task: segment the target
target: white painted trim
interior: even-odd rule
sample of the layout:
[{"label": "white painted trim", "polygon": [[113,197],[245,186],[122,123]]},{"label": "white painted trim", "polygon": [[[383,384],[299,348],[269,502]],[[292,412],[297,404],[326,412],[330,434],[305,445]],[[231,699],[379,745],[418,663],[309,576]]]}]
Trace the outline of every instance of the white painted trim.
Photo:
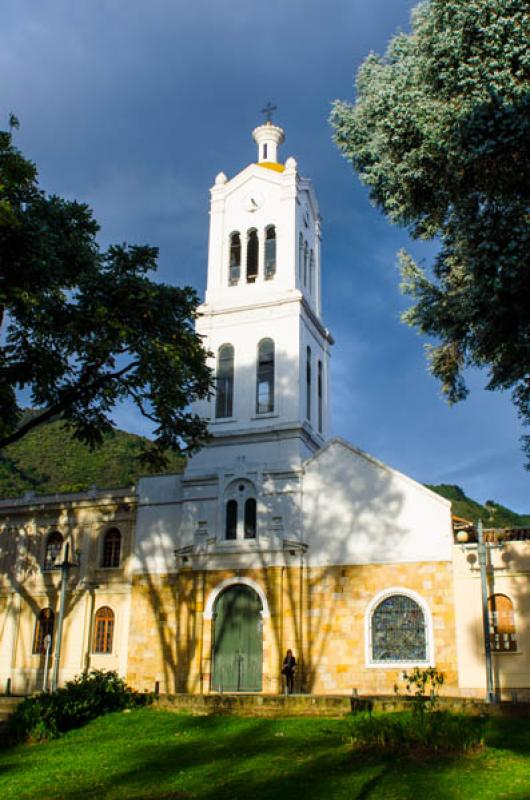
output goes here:
[{"label": "white painted trim", "polygon": [[215,603],[218,597],[227,587],[235,585],[244,585],[253,589],[258,595],[262,603],[262,609],[261,614],[262,618],[270,618],[270,613],[267,598],[261,586],[252,579],[243,577],[227,578],[217,585],[211,592],[207,600],[203,615],[204,620],[212,620]]},{"label": "white painted trim", "polygon": [[[405,587],[390,587],[376,594],[368,606],[365,613],[365,666],[369,668],[387,669],[420,666],[435,666],[434,651],[434,637],[432,617],[428,604],[418,593]],[[409,597],[419,605],[424,614],[426,629],[426,646],[427,656],[426,660],[404,661],[372,661],[371,623],[372,614],[377,606],[386,598],[394,594],[399,594]]]}]

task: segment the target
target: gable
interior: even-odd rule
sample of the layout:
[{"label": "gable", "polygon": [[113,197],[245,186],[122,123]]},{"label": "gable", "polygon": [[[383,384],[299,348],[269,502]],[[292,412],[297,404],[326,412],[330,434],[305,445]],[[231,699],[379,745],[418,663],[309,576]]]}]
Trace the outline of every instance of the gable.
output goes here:
[{"label": "gable", "polygon": [[449,561],[451,557],[452,531],[451,527],[450,504],[417,482],[343,441],[334,439],[305,463],[303,499],[304,536],[310,548],[312,563],[378,563],[424,561]]}]

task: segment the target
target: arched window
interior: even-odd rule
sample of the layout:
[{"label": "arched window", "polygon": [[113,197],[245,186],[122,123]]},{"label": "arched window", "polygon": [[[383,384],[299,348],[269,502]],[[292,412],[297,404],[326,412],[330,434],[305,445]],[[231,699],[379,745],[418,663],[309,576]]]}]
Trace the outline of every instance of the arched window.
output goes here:
[{"label": "arched window", "polygon": [[257,370],[256,401],[256,414],[272,413],[274,409],[274,343],[272,339],[267,338],[260,341],[258,347]]},{"label": "arched window", "polygon": [[404,594],[393,594],[384,598],[373,610],[370,623],[371,629],[371,658],[372,662],[422,663],[428,661],[426,621],[423,610],[415,600]]},{"label": "arched window", "polygon": [[228,540],[235,540],[237,536],[238,503],[235,499],[229,499],[226,505],[226,523],[225,538]]},{"label": "arched window", "polygon": [[309,291],[312,295],[314,286],[315,268],[315,261],[314,252],[312,248],[310,252],[309,275]]},{"label": "arched window", "polygon": [[247,234],[247,254],[246,277],[247,283],[251,283],[255,282],[258,272],[258,265],[259,247],[258,234],[256,229],[250,229]]},{"label": "arched window", "polygon": [[501,594],[494,594],[488,599],[491,649],[494,652],[517,652],[517,639],[513,604],[511,600],[508,596]]},{"label": "arched window", "polygon": [[93,653],[102,654],[108,654],[112,653],[114,625],[114,613],[111,608],[105,606],[98,609],[95,615],[94,633],[93,640]]},{"label": "arched window", "polygon": [[276,230],[274,225],[271,225],[266,228],[265,233],[265,280],[269,280],[272,279],[276,271]]},{"label": "arched window", "polygon": [[304,257],[303,262],[304,260],[303,271],[303,282],[305,288],[307,286],[308,270],[308,262],[309,256],[308,245],[306,241],[304,244]]},{"label": "arched window", "polygon": [[111,528],[104,534],[101,562],[101,566],[104,568],[117,568],[120,566],[121,534],[117,528]]},{"label": "arched window", "polygon": [[257,506],[255,498],[250,498],[246,500],[244,510],[244,539],[256,539]]},{"label": "arched window", "polygon": [[56,565],[56,563],[61,553],[63,544],[63,537],[57,530],[48,535],[46,546],[43,570],[52,570]]},{"label": "arched window", "polygon": [[237,284],[240,278],[241,258],[241,240],[239,232],[233,232],[230,236],[229,268],[229,285],[232,286]]},{"label": "arched window", "polygon": [[318,429],[319,433],[322,433],[323,425],[323,366],[321,361],[319,359],[318,364],[318,377],[317,375],[318,385],[317,389],[318,393]]},{"label": "arched window", "polygon": [[227,487],[224,494],[225,510],[225,527],[224,536],[226,540],[256,539],[257,526],[257,512],[256,489],[252,481],[245,478],[240,478],[232,481]]},{"label": "arched window", "polygon": [[32,654],[44,654],[46,651],[46,636],[50,635],[50,652],[52,647],[53,641],[54,625],[55,615],[51,608],[45,608],[40,611],[36,620]]},{"label": "arched window", "polygon": [[218,350],[216,382],[216,418],[225,418],[232,417],[233,413],[234,364],[234,347],[230,344],[224,344]]},{"label": "arched window", "polygon": [[306,349],[306,417],[309,421],[311,418],[311,385],[312,381],[311,368],[311,348],[308,346]]},{"label": "arched window", "polygon": [[299,235],[299,250],[298,254],[299,270],[299,279],[300,283],[302,282],[303,272],[303,254],[304,250],[303,241],[303,236],[301,232]]}]

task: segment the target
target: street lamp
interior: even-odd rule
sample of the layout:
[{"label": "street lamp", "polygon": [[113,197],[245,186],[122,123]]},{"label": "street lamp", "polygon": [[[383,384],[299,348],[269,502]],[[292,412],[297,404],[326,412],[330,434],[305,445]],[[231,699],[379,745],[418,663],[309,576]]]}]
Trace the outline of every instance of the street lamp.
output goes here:
[{"label": "street lamp", "polygon": [[58,678],[63,626],[68,578],[68,573],[71,567],[79,567],[81,551],[76,551],[78,562],[69,562],[69,543],[65,543],[64,556],[62,563],[55,567],[61,570],[61,585],[59,615],[58,620],[56,642],[51,684],[51,692],[56,691],[58,683]]}]

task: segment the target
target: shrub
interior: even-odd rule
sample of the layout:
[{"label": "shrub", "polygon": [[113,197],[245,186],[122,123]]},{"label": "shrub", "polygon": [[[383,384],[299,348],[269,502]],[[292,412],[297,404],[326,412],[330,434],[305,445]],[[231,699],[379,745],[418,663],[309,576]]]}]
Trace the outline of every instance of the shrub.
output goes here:
[{"label": "shrub", "polygon": [[361,713],[353,716],[350,722],[351,743],[360,749],[377,750],[397,754],[434,753],[465,753],[480,748],[483,744],[485,724],[485,719],[454,714],[447,711],[434,711],[427,714],[396,712],[377,714]]},{"label": "shrub", "polygon": [[146,704],[151,701],[151,696],[139,694],[126,685],[125,681],[114,671],[93,670],[75,678],[53,693],[44,693],[37,696],[28,698],[19,705],[9,721],[8,736],[14,741],[28,740],[37,741],[49,738],[53,738],[66,731],[80,726],[100,715],[111,712]]},{"label": "shrub", "polygon": [[[436,710],[438,703],[438,696],[439,690],[444,683],[444,674],[432,667],[421,670],[417,666],[413,671],[409,673],[405,671],[401,674],[405,683],[406,697],[411,698],[413,703],[413,713],[418,714],[421,716],[425,713],[431,713]],[[394,684],[394,690],[397,696],[400,696],[399,688],[398,684]]]}]

